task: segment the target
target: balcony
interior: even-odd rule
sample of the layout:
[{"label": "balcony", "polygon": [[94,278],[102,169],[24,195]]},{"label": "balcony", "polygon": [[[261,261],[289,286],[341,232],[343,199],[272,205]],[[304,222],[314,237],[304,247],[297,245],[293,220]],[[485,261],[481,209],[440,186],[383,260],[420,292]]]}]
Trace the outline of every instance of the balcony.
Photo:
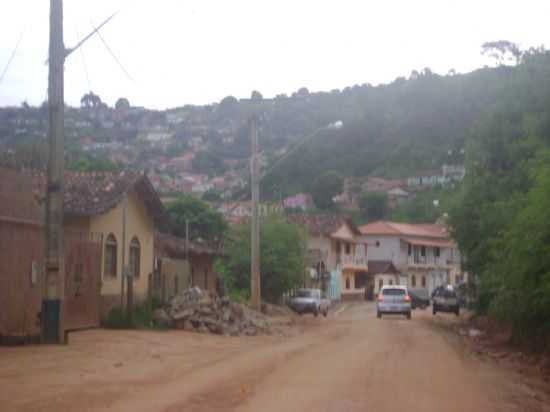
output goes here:
[{"label": "balcony", "polygon": [[452,260],[444,259],[440,257],[434,256],[407,256],[407,263],[409,267],[424,268],[445,268],[458,264]]},{"label": "balcony", "polygon": [[367,261],[367,256],[349,255],[342,255],[337,257],[337,264],[341,266],[342,270],[366,271],[368,270]]}]

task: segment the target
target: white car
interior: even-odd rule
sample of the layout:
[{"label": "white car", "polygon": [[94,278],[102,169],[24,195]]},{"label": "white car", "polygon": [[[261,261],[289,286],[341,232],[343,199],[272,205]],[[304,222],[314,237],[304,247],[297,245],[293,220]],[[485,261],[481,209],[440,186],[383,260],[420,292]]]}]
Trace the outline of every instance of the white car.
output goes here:
[{"label": "white car", "polygon": [[291,298],[288,305],[292,309],[299,314],[308,313],[313,313],[315,317],[321,312],[326,318],[330,305],[330,300],[326,298],[320,289],[299,289],[294,297]]},{"label": "white car", "polygon": [[385,314],[401,314],[406,315],[407,319],[411,319],[411,298],[409,295],[407,287],[402,285],[386,285],[388,286],[383,286],[378,295],[377,302],[377,317],[380,318]]}]

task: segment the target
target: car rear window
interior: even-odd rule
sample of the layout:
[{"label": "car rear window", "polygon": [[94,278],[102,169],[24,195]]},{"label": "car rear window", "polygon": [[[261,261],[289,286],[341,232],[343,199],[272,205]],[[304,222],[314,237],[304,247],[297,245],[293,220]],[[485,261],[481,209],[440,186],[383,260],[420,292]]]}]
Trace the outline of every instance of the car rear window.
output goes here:
[{"label": "car rear window", "polygon": [[406,294],[405,290],[400,288],[396,288],[392,289],[388,288],[389,289],[383,289],[382,294],[388,296],[402,296]]}]

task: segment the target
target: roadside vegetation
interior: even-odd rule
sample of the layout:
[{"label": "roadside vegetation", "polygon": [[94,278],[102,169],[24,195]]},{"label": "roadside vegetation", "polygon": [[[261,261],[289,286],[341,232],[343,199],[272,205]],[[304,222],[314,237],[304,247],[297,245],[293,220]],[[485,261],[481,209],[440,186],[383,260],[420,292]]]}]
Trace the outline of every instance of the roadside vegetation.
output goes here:
[{"label": "roadside vegetation", "polygon": [[[306,244],[305,236],[302,229],[295,225],[289,224],[281,217],[270,217],[262,220],[260,234],[261,255],[260,259],[261,287],[262,297],[269,302],[277,303],[284,293],[294,288],[302,283],[305,270]],[[250,224],[232,226],[225,237],[224,246],[224,257],[216,261],[215,270],[223,280],[225,288],[230,297],[238,301],[242,301],[250,296]]]},{"label": "roadside vegetation", "polygon": [[529,341],[544,344],[550,334],[550,82],[550,53],[544,50],[531,50],[518,55],[518,63],[515,67],[501,66],[498,71],[503,80],[499,85],[497,102],[488,106],[472,130],[466,146],[466,177],[450,209],[450,222],[453,233],[465,257],[465,269],[479,281],[478,309],[512,325],[514,340],[521,342]]}]

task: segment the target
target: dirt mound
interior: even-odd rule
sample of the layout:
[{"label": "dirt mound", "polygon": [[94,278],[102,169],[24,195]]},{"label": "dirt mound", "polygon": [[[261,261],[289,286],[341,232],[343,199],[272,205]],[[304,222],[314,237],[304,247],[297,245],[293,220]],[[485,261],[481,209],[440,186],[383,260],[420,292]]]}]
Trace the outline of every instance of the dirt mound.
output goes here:
[{"label": "dirt mound", "polygon": [[154,318],[157,323],[169,327],[203,333],[209,333],[234,336],[243,335],[252,336],[260,334],[272,334],[270,324],[263,313],[254,311],[242,304],[231,302],[228,297],[220,298],[195,286],[186,290],[172,298],[165,308],[159,309],[154,313]]}]

